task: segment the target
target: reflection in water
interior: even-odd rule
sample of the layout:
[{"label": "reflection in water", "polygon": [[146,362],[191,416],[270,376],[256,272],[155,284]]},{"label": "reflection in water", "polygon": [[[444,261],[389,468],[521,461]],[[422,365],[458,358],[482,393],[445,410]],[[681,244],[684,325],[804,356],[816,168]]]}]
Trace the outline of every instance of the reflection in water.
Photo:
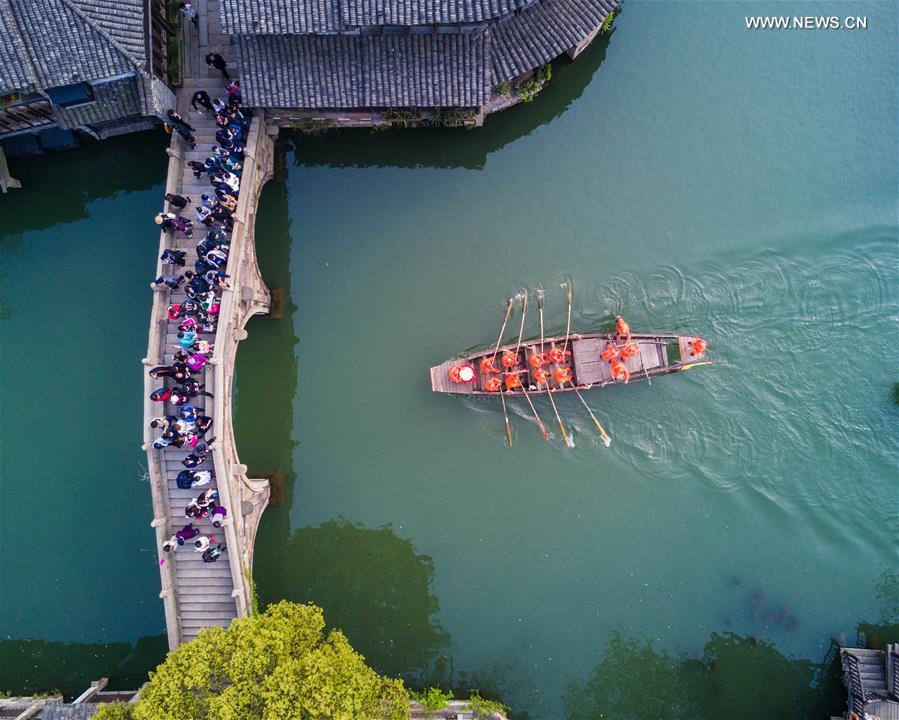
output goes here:
[{"label": "reflection in water", "polygon": [[432,592],[434,568],[431,558],[416,553],[411,541],[398,538],[390,527],[370,529],[342,518],[292,531],[289,512],[296,475],[294,469],[294,399],[297,394],[298,358],[294,317],[298,309],[292,301],[290,267],[291,244],[286,183],[270,183],[262,194],[258,216],[267,218],[264,230],[257,229],[257,250],[264,279],[271,288],[280,289],[283,303],[281,319],[252,319],[248,339],[240,345],[237,372],[241,379],[235,419],[235,432],[242,461],[248,464],[253,475],[274,475],[272,504],[263,517],[256,546],[267,550],[256,554],[254,571],[263,604],[277,600],[312,601],[324,608],[328,621],[345,632],[352,643],[380,673],[403,677],[411,682],[420,677],[448,677],[447,661],[439,656],[448,648],[449,638],[436,620],[439,604]]},{"label": "reflection in water", "polygon": [[291,294],[290,254],[293,240],[290,230],[286,182],[269,181],[261,195],[256,217],[266,217],[265,230],[257,228],[256,247],[259,266],[266,284],[280,300],[280,319],[256,316],[248,324],[248,338],[239,345],[234,384],[244,390],[236,393],[234,407],[234,429],[241,461],[247,464],[252,477],[272,477],[271,507],[263,516],[261,533],[266,532],[265,525],[287,521],[286,512],[291,502],[295,477],[293,455],[297,444],[292,435],[294,423],[293,402],[297,392],[298,340],[294,327],[294,316],[297,310]]},{"label": "reflection in water", "polygon": [[132,191],[149,189],[165,178],[167,158],[163,150],[169,137],[158,131],[106,139],[101,143],[85,145],[72,152],[51,153],[35,158],[11,158],[10,163],[11,174],[22,182],[22,189],[0,196],[0,236],[3,250],[8,251],[16,241],[15,235],[26,231],[47,228],[58,224],[88,217],[87,206],[94,200]]},{"label": "reflection in water", "polygon": [[103,677],[110,678],[109,690],[126,690],[138,688],[147,680],[147,670],[161,663],[168,649],[166,635],[139,638],[135,646],[128,643],[70,643],[29,640],[0,639],[0,691],[11,691],[16,694],[31,694],[57,689],[67,696],[81,694],[93,681]]},{"label": "reflection in water", "polygon": [[366,132],[359,130],[332,131],[321,136],[295,143],[295,162],[310,166],[345,167],[419,167],[483,169],[487,156],[560,116],[581,96],[604,60],[614,30],[607,35],[601,36],[575,61],[560,60],[554,66],[552,79],[535,102],[520,104],[510,109],[488,117],[483,127],[466,130],[426,128],[389,130]]},{"label": "reflection in water", "polygon": [[432,592],[434,568],[431,558],[417,553],[409,540],[399,538],[389,526],[370,529],[344,519],[336,519],[315,526],[298,529],[280,550],[280,556],[258,574],[265,581],[259,585],[263,601],[270,602],[284,598],[299,602],[312,601],[325,609],[328,622],[345,632],[353,645],[377,671],[414,682],[423,673],[429,674],[439,655],[448,647],[449,637],[436,620],[440,605]]},{"label": "reflection in water", "polygon": [[568,720],[665,718],[671,720],[682,718],[735,719],[823,717],[831,709],[839,707],[842,696],[834,655],[830,653],[822,663],[785,657],[771,643],[730,633],[712,633],[699,658],[692,658],[683,653],[655,649],[650,642],[626,638],[613,632],[607,641],[605,656],[584,682],[571,682],[563,698]]}]

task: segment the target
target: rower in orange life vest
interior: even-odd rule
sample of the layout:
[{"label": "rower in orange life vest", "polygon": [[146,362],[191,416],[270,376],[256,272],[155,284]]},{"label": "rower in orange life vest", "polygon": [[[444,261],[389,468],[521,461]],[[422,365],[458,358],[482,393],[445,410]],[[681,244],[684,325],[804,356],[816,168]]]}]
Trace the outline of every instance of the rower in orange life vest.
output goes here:
[{"label": "rower in orange life vest", "polygon": [[472,383],[475,379],[475,373],[473,368],[468,365],[455,365],[450,368],[448,372],[449,378],[452,382],[459,383]]},{"label": "rower in orange life vest", "polygon": [[497,377],[491,377],[486,380],[485,385],[486,390],[490,392],[494,392],[499,391],[502,385],[502,381]]},{"label": "rower in orange life vest", "polygon": [[629,380],[629,372],[625,364],[618,359],[612,359],[611,364],[611,375],[614,380],[623,381],[626,385]]},{"label": "rower in orange life vest", "polygon": [[572,376],[570,370],[566,368],[558,368],[553,372],[553,377],[557,384],[563,385],[567,382],[572,382]]},{"label": "rower in orange life vest", "polygon": [[602,352],[600,356],[603,361],[609,362],[619,356],[619,350],[617,346],[614,342],[610,340],[605,347]]},{"label": "rower in orange life vest", "polygon": [[495,373],[499,373],[499,371],[496,367],[493,358],[486,358],[486,357],[481,360],[480,365],[481,374]]},{"label": "rower in orange life vest", "polygon": [[518,365],[518,354],[514,352],[510,351],[504,351],[502,356],[501,363],[505,368],[510,368],[514,367]]},{"label": "rower in orange life vest", "polygon": [[546,362],[545,355],[544,355],[535,352],[529,357],[528,361],[531,367],[535,370],[537,370]]},{"label": "rower in orange life vest", "polygon": [[565,362],[565,356],[571,354],[571,351],[563,351],[554,347],[549,353],[549,357],[550,361],[557,364]]},{"label": "rower in orange life vest", "polygon": [[620,316],[616,316],[616,332],[619,337],[619,344],[621,338],[626,338],[625,346],[631,344],[631,331],[627,322]]},{"label": "rower in orange life vest", "polygon": [[505,378],[505,383],[508,390],[521,387],[521,383],[516,373],[508,373]]},{"label": "rower in orange life vest", "polygon": [[690,343],[690,347],[691,351],[694,356],[702,355],[707,348],[707,342],[702,338],[694,338]]}]

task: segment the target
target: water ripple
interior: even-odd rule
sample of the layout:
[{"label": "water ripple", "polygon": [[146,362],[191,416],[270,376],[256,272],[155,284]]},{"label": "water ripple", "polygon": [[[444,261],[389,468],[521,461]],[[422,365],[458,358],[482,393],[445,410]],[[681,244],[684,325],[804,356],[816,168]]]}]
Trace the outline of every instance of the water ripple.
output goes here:
[{"label": "water ripple", "polygon": [[[873,228],[843,236],[807,238],[790,250],[765,249],[724,266],[707,262],[695,267],[662,266],[643,277],[625,272],[605,280],[594,290],[578,289],[586,304],[577,303],[574,328],[609,328],[616,313],[626,315],[633,328],[700,333],[707,337],[717,365],[643,385],[588,394],[588,400],[615,435],[611,451],[597,442],[595,429],[575,399],[561,398],[558,408],[572,428],[577,447],[567,451],[559,439],[550,447],[575,462],[594,462],[610,451],[634,466],[648,479],[680,481],[695,477],[724,492],[750,486],[784,507],[798,501],[813,506],[861,498],[862,484],[845,482],[864,471],[889,473],[897,459],[893,428],[896,412],[889,399],[889,389],[899,376],[895,350],[897,337],[896,238],[884,229]],[[510,404],[516,423],[533,422],[527,411]],[[779,483],[785,477],[804,477],[805,483]]]}]

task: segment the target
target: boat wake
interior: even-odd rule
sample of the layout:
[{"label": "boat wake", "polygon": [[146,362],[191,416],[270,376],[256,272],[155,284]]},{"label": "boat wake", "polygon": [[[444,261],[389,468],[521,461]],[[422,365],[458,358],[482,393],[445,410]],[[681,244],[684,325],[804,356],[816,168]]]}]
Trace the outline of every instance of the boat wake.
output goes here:
[{"label": "boat wake", "polygon": [[[597,455],[612,452],[648,477],[672,481],[697,477],[724,491],[750,486],[778,503],[800,502],[815,505],[847,501],[864,491],[862,485],[845,481],[858,476],[861,468],[888,478],[897,459],[891,426],[895,414],[889,391],[899,374],[895,351],[899,303],[895,292],[896,268],[895,238],[886,231],[874,229],[851,237],[815,238],[790,251],[765,250],[726,267],[709,263],[693,267],[665,266],[643,277],[623,273],[601,284],[585,299],[582,283],[572,328],[596,330],[611,329],[616,314],[625,315],[634,329],[701,334],[708,339],[716,366],[626,387],[614,386],[584,396],[615,440],[607,451],[578,399],[557,395],[556,402],[567,428],[582,441],[574,453],[564,447],[555,424],[552,448],[576,461],[597,462]],[[525,424],[536,425],[525,403],[508,402],[523,437]],[[792,475],[808,478],[804,484],[789,483],[798,496],[785,498],[778,479]],[[554,417],[544,395],[531,394],[544,420]],[[491,402],[466,401],[471,406],[498,412]]]}]

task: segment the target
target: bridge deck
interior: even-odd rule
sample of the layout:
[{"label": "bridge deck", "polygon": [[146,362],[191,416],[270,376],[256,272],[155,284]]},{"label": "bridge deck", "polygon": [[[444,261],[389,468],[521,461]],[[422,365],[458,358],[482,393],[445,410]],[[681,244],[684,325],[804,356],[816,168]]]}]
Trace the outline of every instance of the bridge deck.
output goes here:
[{"label": "bridge deck", "polygon": [[[248,614],[252,596],[246,576],[252,565],[252,548],[256,523],[269,495],[264,483],[245,479],[246,468],[237,464],[231,424],[230,386],[237,336],[248,316],[242,298],[259,296],[261,280],[255,271],[255,251],[250,249],[256,197],[261,183],[249,143],[227,271],[231,278],[230,298],[223,297],[216,335],[200,334],[216,348],[211,362],[196,377],[216,399],[199,396],[190,402],[199,412],[214,419],[206,440],[215,437],[214,450],[198,469],[214,470],[217,479],[207,487],[219,488],[220,502],[229,512],[225,528],[213,528],[208,518],[192,521],[195,527],[225,547],[217,562],[205,564],[190,542],[169,554],[160,551],[160,567],[170,648],[193,639],[202,628],[216,625],[227,626],[235,617]],[[233,68],[236,55],[218,26],[218,0],[202,0],[194,5],[200,12],[200,29],[184,22],[184,85],[178,92],[178,110],[194,128],[197,150],[192,150],[177,137],[172,140],[167,190],[192,198],[190,204],[178,213],[195,221],[194,238],[163,235],[160,247],[179,248],[187,253],[185,266],[166,270],[177,275],[194,267],[197,245],[207,229],[195,220],[195,208],[201,203],[201,194],[213,192],[207,176],[196,179],[187,162],[194,160],[204,161],[216,144],[214,115],[193,110],[189,102],[195,90],[205,89],[212,98],[226,96],[224,80],[218,71],[208,68],[203,59],[207,52],[219,52]],[[158,541],[163,541],[189,522],[183,508],[204,488],[178,489],[176,479],[190,450],[170,446],[160,451],[147,445],[153,436],[144,429]],[[167,305],[187,299],[184,291],[156,290],[146,365],[170,364],[174,357],[178,321],[167,320]],[[177,407],[146,401],[145,417],[177,414]],[[259,301],[255,299],[250,312],[258,312]],[[161,386],[162,380],[144,383]]]}]

